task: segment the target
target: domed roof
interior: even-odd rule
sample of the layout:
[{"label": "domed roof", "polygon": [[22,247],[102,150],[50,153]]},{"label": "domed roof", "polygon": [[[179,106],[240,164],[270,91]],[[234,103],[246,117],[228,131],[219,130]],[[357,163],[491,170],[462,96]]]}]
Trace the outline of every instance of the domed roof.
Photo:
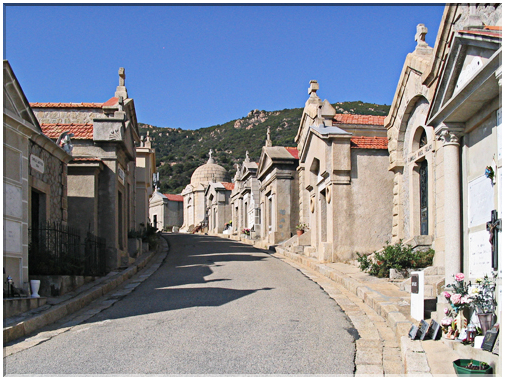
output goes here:
[{"label": "domed roof", "polygon": [[212,157],[212,150],[209,153],[209,159],[207,163],[197,168],[192,175],[190,183],[192,185],[197,185],[202,183],[215,182],[230,182],[230,176],[225,168],[215,163],[214,159]]}]

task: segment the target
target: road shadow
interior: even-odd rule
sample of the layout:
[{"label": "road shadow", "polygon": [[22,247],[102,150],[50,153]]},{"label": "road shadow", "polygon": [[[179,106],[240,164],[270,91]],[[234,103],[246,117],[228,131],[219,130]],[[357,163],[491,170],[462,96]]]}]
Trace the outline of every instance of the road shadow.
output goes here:
[{"label": "road shadow", "polygon": [[236,243],[230,240],[204,236],[176,234],[171,234],[163,236],[169,242],[170,248],[169,254],[159,269],[141,284],[131,293],[125,296],[109,308],[91,318],[88,322],[95,322],[107,319],[115,319],[195,307],[217,307],[261,291],[267,291],[273,288],[237,289],[214,286],[218,283],[224,284],[232,279],[226,278],[205,279],[214,273],[213,268],[225,265],[231,262],[256,262],[268,259],[268,255],[253,247]]}]

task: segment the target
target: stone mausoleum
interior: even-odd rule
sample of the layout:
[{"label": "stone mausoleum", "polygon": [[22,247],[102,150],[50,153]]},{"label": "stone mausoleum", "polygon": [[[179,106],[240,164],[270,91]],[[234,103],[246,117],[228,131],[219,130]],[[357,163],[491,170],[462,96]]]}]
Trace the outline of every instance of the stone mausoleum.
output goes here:
[{"label": "stone mausoleum", "polygon": [[104,103],[30,103],[45,135],[55,140],[63,133],[67,133],[73,144],[73,159],[68,166],[68,225],[107,239],[107,269],[111,270],[126,265],[132,260],[128,254],[128,231],[137,227],[135,222],[136,188],[136,149],[135,144],[140,142],[139,132],[133,99],[129,98],[125,84],[125,68],[119,68],[119,84],[113,97]]},{"label": "stone mausoleum", "polygon": [[225,168],[217,164],[212,156],[212,150],[210,150],[207,163],[197,168],[192,175],[190,182],[181,193],[184,199],[183,211],[184,219],[182,228],[179,230],[182,232],[192,232],[196,226],[207,226],[206,210],[205,191],[209,183],[224,182],[230,182],[230,177]]}]

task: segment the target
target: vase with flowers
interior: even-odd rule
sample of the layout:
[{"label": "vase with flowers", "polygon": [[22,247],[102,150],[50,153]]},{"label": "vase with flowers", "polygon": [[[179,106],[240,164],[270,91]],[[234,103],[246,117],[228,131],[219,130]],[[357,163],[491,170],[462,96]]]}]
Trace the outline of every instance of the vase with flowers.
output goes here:
[{"label": "vase with flowers", "polygon": [[463,281],[465,277],[463,273],[459,273],[453,276],[455,281],[451,284],[447,285],[447,289],[452,289],[452,292],[446,291],[443,294],[450,306],[450,308],[444,308],[445,316],[441,322],[441,326],[446,334],[446,338],[451,339],[457,338],[462,331],[466,328],[468,320],[464,313],[468,311],[472,303],[472,298],[469,293],[469,290],[472,283]]},{"label": "vase with flowers", "polygon": [[469,293],[472,299],[472,305],[479,319],[480,326],[484,335],[485,335],[486,331],[492,327],[493,323],[495,308],[497,304],[495,296],[496,282],[497,272],[492,272],[490,277],[486,274],[483,278],[477,278],[474,285],[470,285]]}]

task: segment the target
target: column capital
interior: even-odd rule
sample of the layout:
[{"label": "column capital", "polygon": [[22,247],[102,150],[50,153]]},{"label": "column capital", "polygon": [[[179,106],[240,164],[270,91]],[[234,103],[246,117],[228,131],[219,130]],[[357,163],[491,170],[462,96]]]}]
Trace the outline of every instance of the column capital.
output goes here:
[{"label": "column capital", "polygon": [[463,133],[464,129],[464,125],[460,123],[444,123],[436,127],[435,132],[437,139],[443,142],[444,146],[449,145],[459,145],[459,140]]}]

